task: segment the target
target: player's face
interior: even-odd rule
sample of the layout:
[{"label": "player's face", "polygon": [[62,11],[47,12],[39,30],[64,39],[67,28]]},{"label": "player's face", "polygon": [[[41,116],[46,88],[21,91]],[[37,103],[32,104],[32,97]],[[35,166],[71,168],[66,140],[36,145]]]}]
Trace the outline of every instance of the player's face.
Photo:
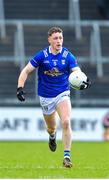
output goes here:
[{"label": "player's face", "polygon": [[48,39],[48,41],[51,46],[53,52],[59,52],[61,50],[63,42],[63,34],[58,32],[57,33],[53,33]]}]

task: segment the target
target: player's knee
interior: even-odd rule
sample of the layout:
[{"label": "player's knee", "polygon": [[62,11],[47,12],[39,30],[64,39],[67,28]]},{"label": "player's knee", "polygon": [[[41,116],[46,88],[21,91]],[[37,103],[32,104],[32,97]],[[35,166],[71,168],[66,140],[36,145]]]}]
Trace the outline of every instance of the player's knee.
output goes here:
[{"label": "player's knee", "polygon": [[68,129],[70,127],[70,123],[69,119],[65,119],[67,120],[62,121],[62,125],[63,129]]}]

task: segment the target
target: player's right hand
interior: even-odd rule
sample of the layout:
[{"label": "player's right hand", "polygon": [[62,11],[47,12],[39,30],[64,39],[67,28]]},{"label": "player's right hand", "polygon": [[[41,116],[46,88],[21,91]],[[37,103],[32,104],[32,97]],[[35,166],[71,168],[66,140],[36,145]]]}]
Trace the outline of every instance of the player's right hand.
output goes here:
[{"label": "player's right hand", "polygon": [[18,100],[23,101],[25,101],[25,96],[24,98],[25,93],[26,92],[24,92],[22,87],[18,87],[17,90],[17,96]]},{"label": "player's right hand", "polygon": [[88,77],[86,82],[83,81],[83,83],[80,88],[80,90],[83,90],[91,87],[91,82],[89,78]]}]

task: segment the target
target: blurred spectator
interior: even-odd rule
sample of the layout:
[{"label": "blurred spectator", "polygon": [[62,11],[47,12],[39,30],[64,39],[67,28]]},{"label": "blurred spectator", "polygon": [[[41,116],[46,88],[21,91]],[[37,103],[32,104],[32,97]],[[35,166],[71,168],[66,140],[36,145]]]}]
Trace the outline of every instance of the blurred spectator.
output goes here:
[{"label": "blurred spectator", "polygon": [[99,12],[103,18],[104,19],[109,19],[109,0],[96,0],[97,5]]}]

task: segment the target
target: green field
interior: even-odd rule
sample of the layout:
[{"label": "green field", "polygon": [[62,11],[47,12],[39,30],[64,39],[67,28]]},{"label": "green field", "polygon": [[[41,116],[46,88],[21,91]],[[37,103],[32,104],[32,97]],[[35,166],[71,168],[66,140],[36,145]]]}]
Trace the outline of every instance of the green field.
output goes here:
[{"label": "green field", "polygon": [[55,178],[59,179],[70,178],[109,178],[109,142],[74,142],[72,145],[72,158],[74,165],[74,167],[70,169],[65,169],[67,168],[62,167],[63,153],[63,146],[61,142],[58,142],[58,147],[56,152],[51,152],[49,151],[47,142],[0,142],[0,178],[42,178],[40,179],[47,178]]}]

